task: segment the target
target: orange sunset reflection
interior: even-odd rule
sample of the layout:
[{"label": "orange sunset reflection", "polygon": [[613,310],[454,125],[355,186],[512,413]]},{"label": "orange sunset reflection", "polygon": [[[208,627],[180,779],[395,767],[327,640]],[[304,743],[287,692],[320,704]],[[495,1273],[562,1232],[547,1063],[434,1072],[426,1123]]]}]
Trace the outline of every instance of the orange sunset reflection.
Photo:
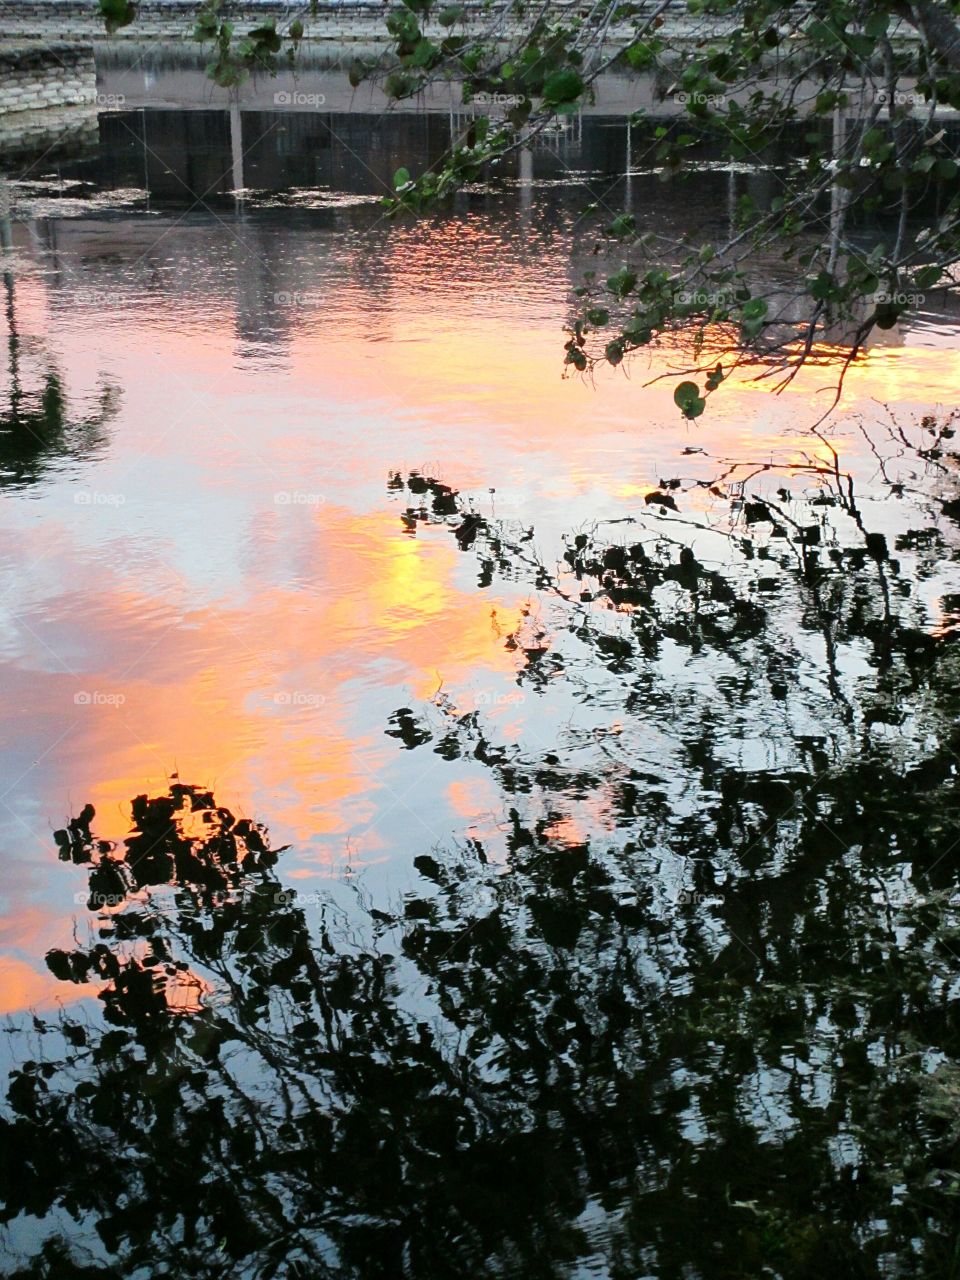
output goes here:
[{"label": "orange sunset reflection", "polygon": [[96,996],[99,989],[93,983],[67,984],[60,982],[49,972],[42,971],[22,960],[12,957],[0,957],[0,1013],[9,1014],[26,1011],[36,1007],[50,1007]]},{"label": "orange sunset reflection", "polygon": [[[95,805],[98,835],[120,841],[129,831],[131,798],[164,789],[171,775],[214,788],[221,804],[267,823],[276,842],[293,844],[284,872],[298,879],[333,874],[348,856],[363,866],[389,859],[402,821],[426,844],[463,830],[498,853],[504,847],[502,801],[489,778],[440,772],[432,750],[406,755],[384,728],[399,707],[424,708],[442,694],[460,715],[477,709],[501,742],[518,743],[536,712],[536,698],[510,700],[523,655],[510,640],[539,615],[531,588],[503,575],[480,589],[476,556],[462,554],[450,528],[403,523],[405,497],[388,494],[386,476],[427,467],[480,508],[547,539],[597,520],[639,518],[660,480],[693,474],[697,456],[832,468],[834,445],[846,466],[874,463],[852,424],[855,415],[952,401],[960,354],[939,346],[874,348],[848,370],[838,413],[815,438],[807,428],[831,402],[837,368],[809,367],[779,396],[744,369],[728,380],[696,423],[680,422],[672,396],[677,347],[642,353],[625,369],[599,371],[595,380],[563,376],[562,328],[576,274],[563,247],[505,245],[491,224],[452,218],[385,238],[375,295],[364,281],[370,265],[308,230],[298,242],[296,272],[344,300],[337,324],[327,311],[271,312],[272,280],[247,295],[218,279],[196,291],[186,274],[155,292],[149,309],[129,306],[103,322],[113,344],[39,274],[18,285],[18,321],[30,352],[51,349],[78,417],[108,374],[123,394],[107,448],[50,470],[30,492],[9,495],[5,546],[21,548],[29,573],[13,573],[9,586],[8,726],[16,728],[11,777],[15,837],[30,843],[30,877],[12,876],[6,924],[17,922],[16,955],[0,968],[0,1004],[10,1010],[85,995],[23,959],[69,938],[79,871],[58,865],[50,833],[85,802]],[[607,821],[600,796],[574,813],[551,816],[548,837],[578,846]],[[62,233],[79,250],[104,250],[93,226]],[[80,490],[122,497],[122,504],[75,504]],[[303,490],[311,503],[279,505],[273,495]],[[106,692],[114,702],[77,704],[80,690]],[[690,486],[687,509],[711,500]],[[187,243],[170,227],[170,253]]]}]

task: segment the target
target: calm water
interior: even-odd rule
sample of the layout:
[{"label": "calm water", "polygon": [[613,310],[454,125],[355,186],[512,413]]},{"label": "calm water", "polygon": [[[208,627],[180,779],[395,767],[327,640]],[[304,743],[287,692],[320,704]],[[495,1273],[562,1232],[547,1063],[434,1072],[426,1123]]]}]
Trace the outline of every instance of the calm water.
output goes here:
[{"label": "calm water", "polygon": [[[807,431],[829,400],[830,371],[812,368],[781,398],[747,380],[726,387],[694,426],[677,420],[669,349],[590,382],[562,377],[562,324],[597,238],[584,206],[629,207],[651,228],[723,224],[736,197],[770,177],[709,172],[696,197],[625,169],[622,121],[586,119],[435,219],[389,223],[377,201],[396,166],[430,164],[450,141],[445,117],[243,115],[148,110],[102,116],[97,142],[13,168],[0,471],[2,1007],[12,1016],[4,1053],[19,1069],[8,1101],[6,1274],[53,1275],[683,1277],[954,1275],[957,1267],[956,764],[957,487],[950,420],[960,368],[951,318],[932,310],[851,371],[839,412],[819,437]],[[59,1238],[93,1271],[67,1271]]]}]

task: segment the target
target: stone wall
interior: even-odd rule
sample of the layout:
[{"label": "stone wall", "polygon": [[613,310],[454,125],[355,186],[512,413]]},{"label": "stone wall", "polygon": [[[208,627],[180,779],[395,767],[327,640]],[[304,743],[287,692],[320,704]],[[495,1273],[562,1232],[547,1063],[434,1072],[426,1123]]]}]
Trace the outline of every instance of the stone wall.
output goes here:
[{"label": "stone wall", "polygon": [[[172,41],[188,39],[193,31],[200,0],[139,0],[135,21],[108,37],[96,0],[9,0],[3,7],[3,31],[6,36],[59,40],[140,40],[157,38]],[[384,5],[366,0],[356,3],[331,3],[320,0],[320,11],[316,18],[304,17],[307,36],[332,39],[369,38],[371,34],[384,35]],[[240,30],[274,18],[281,31],[299,11],[298,7],[283,0],[263,0],[245,3],[241,1],[224,5],[224,11]]]},{"label": "stone wall", "polygon": [[[3,29],[8,36],[50,39],[112,40],[117,41],[155,40],[176,41],[189,39],[194,27],[200,0],[138,0],[136,20],[107,37],[96,0],[8,0],[3,6]],[[317,15],[312,17],[307,5],[281,0],[230,0],[222,9],[240,31],[274,19],[281,33],[295,16],[303,18],[305,39],[346,43],[358,41],[382,45],[388,41],[384,20],[389,7],[383,0],[320,0]],[[484,29],[491,21],[490,13],[476,3],[476,29]],[[508,35],[512,25],[507,17],[504,30]],[[575,0],[565,0],[575,9]]]},{"label": "stone wall", "polygon": [[[2,6],[4,36],[12,38],[32,38],[49,40],[154,41],[178,42],[191,38],[201,0],[135,0],[137,15],[132,23],[107,36],[96,0],[5,0]],[[221,11],[234,22],[238,31],[273,20],[282,33],[295,16],[303,20],[306,41],[348,44],[358,42],[381,47],[388,41],[384,18],[392,5],[389,0],[317,0],[318,12],[312,16],[305,0],[226,0]],[[693,16],[684,7],[667,12],[665,29],[673,39],[699,41],[706,34],[721,34],[730,28],[730,18]],[[519,29],[511,14],[510,0],[495,0],[490,10],[478,0],[466,0],[467,15],[464,30],[480,32],[495,23],[507,39]],[[633,23],[612,23],[607,32],[607,43],[614,46],[629,39]],[[652,14],[660,7],[656,0],[631,0],[637,15]],[[569,8],[574,16],[582,9],[579,0],[553,0],[553,11]],[[899,37],[915,38],[913,29],[901,29]],[[428,28],[438,33],[441,29],[428,22]]]},{"label": "stone wall", "polygon": [[96,77],[92,45],[60,41],[40,42],[0,42],[0,114],[76,105],[93,105],[96,101]]},{"label": "stone wall", "polygon": [[[18,111],[0,115],[0,172],[10,173],[15,164],[20,176],[35,177],[63,161],[96,154],[99,138],[98,114],[95,108],[86,109],[70,106]],[[31,161],[35,161],[39,167],[35,170]]]}]

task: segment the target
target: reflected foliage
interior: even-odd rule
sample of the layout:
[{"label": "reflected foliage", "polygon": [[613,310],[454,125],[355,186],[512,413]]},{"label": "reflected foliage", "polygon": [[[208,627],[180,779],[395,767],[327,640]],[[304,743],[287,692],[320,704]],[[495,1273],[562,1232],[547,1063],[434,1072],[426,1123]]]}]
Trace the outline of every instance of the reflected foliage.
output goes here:
[{"label": "reflected foliage", "polygon": [[13,282],[8,273],[5,277],[6,291],[7,352],[9,386],[6,403],[0,406],[0,486],[18,487],[35,482],[54,464],[70,458],[83,458],[106,443],[106,425],[117,410],[119,397],[117,388],[105,383],[101,390],[97,412],[79,419],[71,418],[60,375],[52,368],[45,368],[36,387],[25,386],[21,369],[22,343],[17,327]]},{"label": "reflected foliage", "polygon": [[[414,885],[398,902],[306,909],[284,888],[266,830],[221,808],[210,791],[175,781],[167,794],[133,800],[131,835],[119,846],[98,839],[91,805],[55,838],[60,859],[89,877],[90,944],[47,956],[59,979],[100,984],[103,1019],[72,1012],[13,1031],[24,1050],[9,1084],[2,1136],[4,1220],[36,1214],[44,1228],[10,1274],[255,1276],[564,1277],[949,1276],[957,1258],[960,1023],[956,1005],[958,795],[957,662],[950,626],[930,628],[916,589],[932,565],[953,553],[949,527],[918,528],[891,543],[869,525],[838,462],[795,496],[775,472],[660,485],[632,523],[570,532],[554,565],[542,553],[534,530],[494,519],[439,479],[416,474],[389,478],[405,536],[454,540],[481,589],[528,591],[519,626],[503,636],[534,733],[504,734],[499,715],[449,689],[424,706],[398,708],[386,729],[399,749],[472,761],[503,797],[502,821],[454,848],[411,849]],[[537,718],[538,708],[563,695],[579,711],[556,730]],[[726,519],[702,520],[703,494]]]},{"label": "reflected foliage", "polygon": [[107,439],[105,427],[116,409],[116,394],[113,388],[104,388],[101,394],[99,410],[95,415],[74,421],[69,417],[61,380],[58,374],[50,372],[44,376],[42,390],[23,390],[18,387],[10,394],[7,412],[0,414],[0,485],[19,486],[35,482],[52,465],[65,459],[84,457],[103,446]]}]

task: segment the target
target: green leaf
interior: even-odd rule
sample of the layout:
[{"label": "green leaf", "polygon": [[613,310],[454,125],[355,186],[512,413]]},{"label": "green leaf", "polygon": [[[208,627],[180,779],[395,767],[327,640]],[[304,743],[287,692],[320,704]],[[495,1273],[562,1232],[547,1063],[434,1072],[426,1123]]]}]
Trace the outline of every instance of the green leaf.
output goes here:
[{"label": "green leaf", "polygon": [[699,386],[691,381],[683,381],[674,390],[674,400],[685,418],[694,419],[703,413],[705,406],[705,400],[700,394]]},{"label": "green leaf", "polygon": [[253,41],[264,50],[273,53],[278,52],[282,46],[282,41],[276,30],[275,21],[269,22],[248,32],[248,38]]},{"label": "green leaf", "polygon": [[834,27],[821,20],[815,20],[809,24],[806,30],[807,37],[813,42],[830,44],[840,43],[842,38]]},{"label": "green leaf", "polygon": [[[111,34],[117,30],[132,23],[136,16],[136,10],[133,4],[126,0],[99,0],[100,13],[103,19],[106,31]],[[216,22],[214,18],[214,29],[216,29]]]},{"label": "green leaf", "polygon": [[532,105],[529,99],[524,99],[512,108],[507,114],[507,118],[514,127],[519,129],[525,124],[530,115],[532,109]]},{"label": "green leaf", "polygon": [[434,66],[441,56],[440,51],[434,43],[427,38],[422,38],[417,44],[408,64],[414,67],[428,69]]},{"label": "green leaf", "polygon": [[387,29],[397,40],[401,50],[405,52],[414,47],[416,43],[421,37],[421,32],[415,15],[407,9],[399,9],[389,14],[386,20]]},{"label": "green leaf", "polygon": [[393,73],[387,77],[384,87],[388,97],[399,99],[409,97],[416,93],[419,87],[419,81],[409,76],[398,73]]},{"label": "green leaf", "polygon": [[441,26],[448,28],[456,24],[463,16],[465,8],[461,5],[456,4],[447,6],[441,10],[438,16],[438,20]]},{"label": "green leaf", "polygon": [[609,234],[616,237],[621,238],[634,232],[636,228],[635,217],[631,214],[621,214],[615,218],[609,229]]},{"label": "green leaf", "polygon": [[619,298],[627,296],[634,288],[637,282],[637,275],[624,266],[620,271],[606,280],[607,288]]},{"label": "green leaf", "polygon": [[655,60],[655,51],[650,45],[643,41],[639,41],[625,48],[624,55],[629,65],[636,70],[643,70],[649,68]]},{"label": "green leaf", "polygon": [[839,103],[841,95],[838,91],[830,89],[821,91],[816,98],[814,109],[815,114],[824,114],[833,111]]},{"label": "green leaf", "polygon": [[825,270],[821,270],[815,278],[810,282],[809,291],[811,296],[818,301],[827,301],[835,294],[835,281],[833,276]]},{"label": "green leaf", "polygon": [[917,288],[922,291],[935,286],[938,282],[942,273],[940,267],[935,265],[929,265],[920,269],[916,274],[914,278],[914,282]]},{"label": "green leaf", "polygon": [[866,61],[873,57],[876,47],[876,38],[865,34],[847,33],[843,39],[849,50],[856,56]]},{"label": "green leaf", "polygon": [[209,10],[202,10],[198,15],[192,36],[194,40],[200,41],[211,40],[215,38],[218,30],[218,20],[216,14]]},{"label": "green leaf", "polygon": [[767,313],[768,309],[768,305],[765,300],[757,298],[752,298],[745,302],[742,308],[742,313],[745,320],[752,321],[762,319]]},{"label": "green leaf", "polygon": [[541,96],[544,102],[549,105],[555,105],[571,103],[577,100],[583,91],[584,83],[579,73],[572,69],[564,69],[553,73],[545,80]]}]

